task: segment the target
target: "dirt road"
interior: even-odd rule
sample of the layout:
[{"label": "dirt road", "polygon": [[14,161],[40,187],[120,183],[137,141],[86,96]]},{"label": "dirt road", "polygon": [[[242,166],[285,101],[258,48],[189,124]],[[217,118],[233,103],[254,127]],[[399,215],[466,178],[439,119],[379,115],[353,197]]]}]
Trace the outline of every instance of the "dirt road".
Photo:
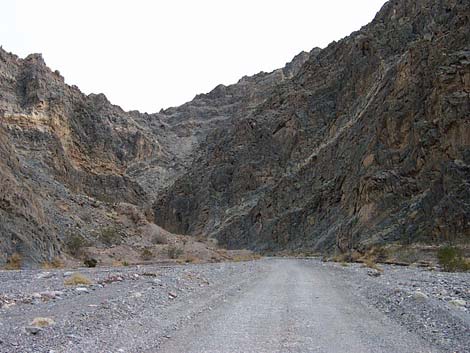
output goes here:
[{"label": "dirt road", "polygon": [[326,272],[295,260],[273,261],[268,272],[248,290],[241,292],[222,305],[199,318],[198,322],[179,332],[161,347],[159,351],[168,353],[187,352],[239,353],[284,352],[322,352],[335,353],[340,352],[361,353],[374,352],[407,353],[430,352],[435,351],[415,335],[407,332],[404,328],[392,322],[375,309],[358,302],[357,298],[342,290],[342,284]]},{"label": "dirt road", "polygon": [[[0,271],[0,352],[43,352],[50,353],[73,352],[146,352],[179,353],[320,352],[324,353],[451,352],[468,353],[470,322],[468,304],[470,274],[449,274],[414,268],[383,266],[385,272],[377,277],[371,275],[371,270],[355,264],[346,267],[313,259],[265,259],[261,261],[160,267],[155,266],[85,269],[75,270],[92,279],[93,285],[74,287],[63,285],[70,274],[65,270],[42,271]],[[47,317],[55,322],[33,334],[28,328],[35,317]]]}]

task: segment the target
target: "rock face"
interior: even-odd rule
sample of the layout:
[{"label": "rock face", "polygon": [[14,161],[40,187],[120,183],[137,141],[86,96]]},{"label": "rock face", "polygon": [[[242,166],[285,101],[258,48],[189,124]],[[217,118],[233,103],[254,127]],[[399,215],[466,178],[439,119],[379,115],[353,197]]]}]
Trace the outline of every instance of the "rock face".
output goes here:
[{"label": "rock face", "polygon": [[189,170],[168,189],[154,205],[156,223],[173,232],[213,236],[230,248],[247,247],[266,250],[305,248],[321,251],[347,251],[390,242],[440,242],[448,240],[470,240],[470,3],[466,1],[401,0],[388,2],[369,25],[309,57],[297,74],[279,84],[267,98],[231,125],[211,132],[200,148]]},{"label": "rock face", "polygon": [[[271,94],[277,84],[293,77],[311,54],[301,53],[284,68],[270,73],[261,73],[253,77],[244,77],[239,83],[227,87],[220,85],[208,94],[196,96],[194,100],[182,106],[151,115],[125,111],[110,103],[103,94],[84,96],[77,87],[66,85],[60,74],[49,69],[39,54],[30,55],[25,60],[0,50],[0,266],[12,253],[19,253],[26,264],[50,260],[65,250],[64,243],[73,236],[79,235],[91,243],[99,242],[100,231],[111,227],[119,230],[119,236],[143,235],[150,226],[143,223],[153,220],[151,205],[161,190],[170,185],[184,172],[192,160],[193,152],[211,131],[218,127],[226,127],[239,117],[245,115]],[[128,215],[129,204],[148,217],[134,216],[141,229],[122,221],[122,215]]]},{"label": "rock face", "polygon": [[282,69],[243,78],[233,86],[218,85],[211,93],[198,95],[191,102],[153,114],[127,112],[110,103],[103,94],[83,95],[76,86],[67,86],[58,72],[51,71],[37,53],[22,60],[0,48],[0,265],[11,255],[18,252],[28,264],[51,259],[65,250],[64,243],[77,234],[91,242],[99,242],[102,229],[119,228],[118,237],[141,236],[156,224],[174,233],[213,237],[229,247],[270,250],[306,248],[322,251],[346,251],[389,242],[438,242],[451,239],[469,240],[470,230],[470,6],[468,1],[394,0],[386,4],[371,24],[324,49],[299,54]]}]

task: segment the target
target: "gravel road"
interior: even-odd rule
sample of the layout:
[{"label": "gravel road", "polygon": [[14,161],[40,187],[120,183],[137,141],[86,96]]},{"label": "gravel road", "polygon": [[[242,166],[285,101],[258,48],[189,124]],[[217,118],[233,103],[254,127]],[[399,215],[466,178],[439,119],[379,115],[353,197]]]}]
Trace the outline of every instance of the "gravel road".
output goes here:
[{"label": "gravel road", "polygon": [[[217,353],[256,352],[414,352],[470,352],[469,274],[447,274],[420,269],[385,266],[382,275],[357,265],[343,266],[314,259],[266,259],[254,262],[175,266],[153,266],[79,270],[95,282],[89,287],[65,287],[63,281],[71,274],[60,270],[46,272],[40,271],[0,272],[0,352],[168,352],[172,353],[211,352]],[[36,332],[31,329],[31,321],[37,317],[51,318],[55,323]]]}]

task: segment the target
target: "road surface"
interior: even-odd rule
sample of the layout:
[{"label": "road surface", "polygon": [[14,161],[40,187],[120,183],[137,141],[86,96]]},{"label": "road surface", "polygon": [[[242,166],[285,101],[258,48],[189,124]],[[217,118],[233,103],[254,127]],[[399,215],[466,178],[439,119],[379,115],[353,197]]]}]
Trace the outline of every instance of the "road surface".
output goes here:
[{"label": "road surface", "polygon": [[330,353],[348,352],[353,353],[398,353],[434,352],[432,348],[415,335],[392,321],[375,309],[362,303],[352,294],[342,290],[342,284],[320,267],[313,267],[300,260],[273,260],[266,274],[247,290],[239,292],[221,305],[201,316],[189,326],[179,331],[160,346],[158,352],[167,353],[260,353],[264,352],[295,353],[313,352]]}]

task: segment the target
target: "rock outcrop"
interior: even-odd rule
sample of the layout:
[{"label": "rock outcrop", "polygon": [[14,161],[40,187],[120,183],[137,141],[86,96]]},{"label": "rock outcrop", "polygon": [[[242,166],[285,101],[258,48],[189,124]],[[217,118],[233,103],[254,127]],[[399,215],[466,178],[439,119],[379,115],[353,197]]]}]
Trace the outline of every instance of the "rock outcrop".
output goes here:
[{"label": "rock outcrop", "polygon": [[[92,243],[99,243],[102,230],[115,229],[120,238],[139,236],[158,225],[173,233],[215,238],[229,248],[249,248],[261,250],[306,249],[324,252],[361,250],[376,244],[457,241],[469,241],[470,228],[470,3],[462,0],[392,0],[385,4],[371,24],[326,48],[301,53],[282,69],[243,78],[231,86],[219,85],[209,93],[197,95],[191,102],[153,114],[127,112],[110,103],[103,94],[83,95],[76,86],[66,85],[60,73],[51,71],[38,53],[21,59],[0,48],[0,265],[13,253],[19,253],[30,264],[50,260],[65,250],[64,244],[77,234]],[[125,221],[129,208],[135,216],[136,223]]]},{"label": "rock outcrop", "polygon": [[170,231],[187,234],[203,234],[216,238],[230,248],[247,247],[264,250],[305,248],[323,252],[359,250],[378,244],[394,242],[407,243],[461,240],[468,242],[470,235],[470,3],[463,1],[400,0],[387,2],[370,25],[310,56],[296,75],[278,85],[269,96],[227,129],[217,129],[208,136],[187,173],[171,186],[154,205],[156,222]]},{"label": "rock outcrop", "polygon": [[253,77],[245,77],[236,84],[226,87],[221,84],[210,93],[196,96],[194,100],[180,107],[168,109],[157,114],[142,114],[136,111],[126,112],[119,107],[111,104],[103,94],[83,95],[76,86],[67,86],[59,72],[54,72],[47,67],[41,55],[33,54],[22,60],[0,48],[0,188],[0,264],[13,254],[18,252],[26,263],[35,263],[50,260],[65,250],[64,244],[72,237],[79,235],[91,244],[99,242],[100,231],[109,227],[118,228],[123,237],[138,235],[139,231],[119,222],[121,204],[134,204],[151,222],[151,205],[162,189],[169,186],[186,171],[192,160],[193,153],[209,132],[218,127],[227,127],[251,110],[270,95],[277,84],[294,76],[309,57],[309,53],[302,53],[284,68],[270,73],[261,73]]}]

